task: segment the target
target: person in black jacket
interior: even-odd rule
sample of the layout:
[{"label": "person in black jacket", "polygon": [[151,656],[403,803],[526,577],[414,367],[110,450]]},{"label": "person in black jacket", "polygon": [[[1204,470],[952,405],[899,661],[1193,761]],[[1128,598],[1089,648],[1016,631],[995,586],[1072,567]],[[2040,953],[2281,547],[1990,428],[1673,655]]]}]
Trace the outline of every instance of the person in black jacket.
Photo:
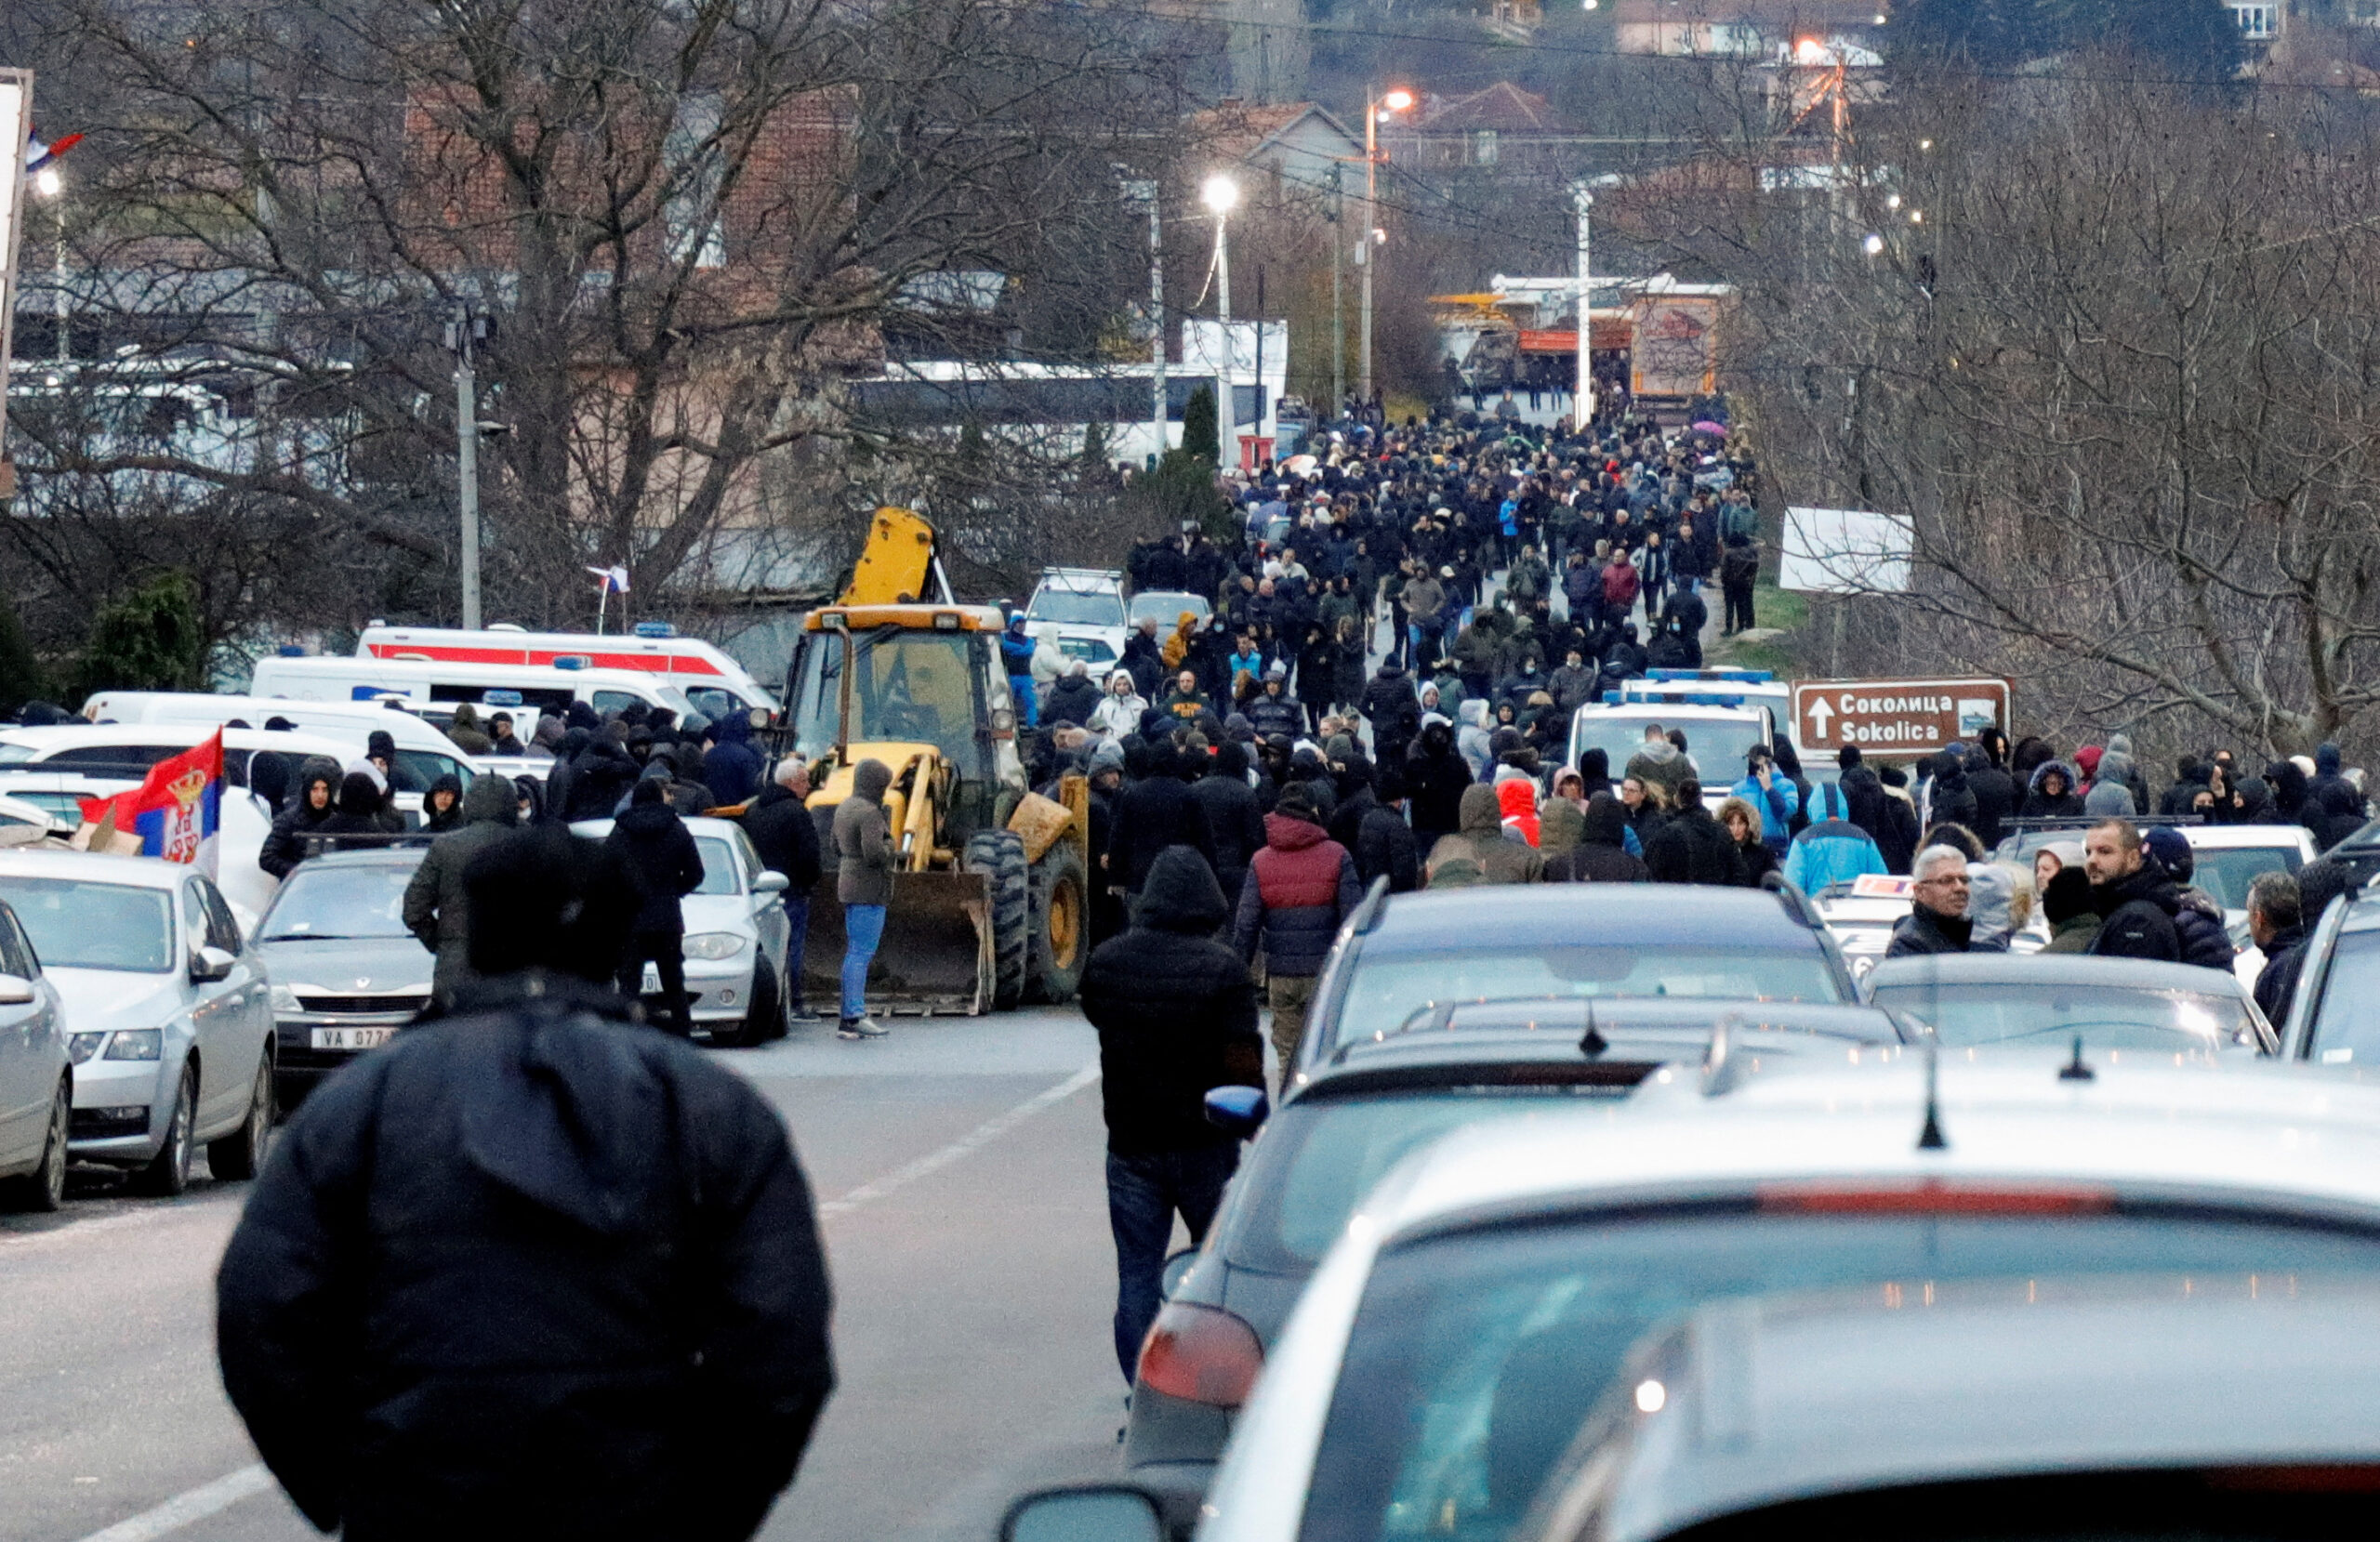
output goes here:
[{"label": "person in black jacket", "polygon": [[1471,768],[1458,748],[1453,726],[1441,717],[1424,725],[1407,759],[1406,780],[1411,801],[1411,824],[1417,849],[1426,854],[1439,839],[1461,828],[1460,808],[1462,793],[1473,782]]},{"label": "person in black jacket", "polygon": [[1130,895],[1137,897],[1157,857],[1168,845],[1190,845],[1212,864],[1215,850],[1202,809],[1183,779],[1177,753],[1170,743],[1126,750],[1128,771],[1137,775],[1117,800],[1110,836],[1108,879]]},{"label": "person in black jacket", "polygon": [[1649,882],[1649,872],[1643,861],[1626,852],[1624,843],[1627,822],[1625,807],[1608,792],[1598,792],[1589,797],[1583,815],[1583,829],[1580,842],[1569,850],[1547,861],[1544,870],[1545,882],[1586,881],[1621,883]]},{"label": "person in black jacket", "polygon": [[345,849],[378,849],[389,843],[379,837],[390,833],[383,817],[386,801],[380,786],[368,771],[350,771],[340,782],[336,811],[314,827],[312,834],[326,837],[364,837],[355,841],[335,840],[323,843],[325,852]]},{"label": "person in black jacket", "polygon": [[2307,919],[2302,913],[2300,890],[2295,878],[2284,872],[2267,872],[2253,880],[2245,900],[2250,934],[2264,956],[2265,962],[2253,988],[2254,998],[2277,1031],[2283,1026],[2290,1011],[2302,968]]},{"label": "person in black jacket", "polygon": [[1742,887],[1742,867],[1735,841],[1704,806],[1700,784],[1690,777],[1679,784],[1678,808],[1645,844],[1645,862],[1653,882]]},{"label": "person in black jacket", "polygon": [[1178,1211],[1195,1245],[1202,1239],[1238,1161],[1237,1140],[1205,1121],[1202,1104],[1206,1092],[1219,1086],[1263,1086],[1263,1069],[1254,987],[1244,960],[1214,937],[1227,916],[1223,894],[1203,857],[1176,845],[1154,859],[1132,928],[1092,950],[1079,986],[1081,1009],[1099,1033],[1110,1220],[1118,1263],[1114,1343],[1120,1370],[1131,1381],[1142,1342],[1159,1308],[1163,1259]]},{"label": "person in black jacket", "polygon": [[336,762],[314,756],[301,765],[297,776],[297,790],[288,806],[278,814],[259,854],[258,866],[278,879],[285,879],[307,854],[307,837],[313,834],[337,812],[337,796],[342,780]]},{"label": "person in black jacket", "polygon": [[2180,906],[2175,885],[2161,867],[2148,860],[2138,829],[2126,820],[2111,819],[2091,826],[2084,838],[2085,867],[2094,886],[2094,904],[2104,922],[2089,951],[2099,956],[2180,962],[2180,943],[2173,918]]},{"label": "person in black jacket", "polygon": [[1970,952],[1974,924],[1968,914],[1971,887],[1966,853],[1950,845],[1932,845],[1920,851],[1912,863],[1915,881],[1911,913],[1895,925],[1886,951],[1887,957]]},{"label": "person in black jacket", "polygon": [[793,1474],[834,1379],[828,1338],[829,1288],[810,1190],[776,1114],[748,1083],[676,1042],[635,1029],[604,981],[626,934],[626,886],[602,848],[551,827],[513,832],[469,869],[471,981],[448,1017],[410,1028],[310,1096],[254,1184],[217,1276],[217,1337],[223,1383],[263,1458],[307,1519],[354,1542],[495,1535],[568,1536],[579,1542],[737,1542],[752,1534]]},{"label": "person in black jacket", "polygon": [[640,999],[643,965],[651,960],[658,973],[668,1032],[684,1038],[691,1035],[692,1023],[684,982],[682,896],[694,891],[703,880],[700,852],[681,816],[666,801],[664,784],[656,779],[637,782],[628,809],[617,818],[605,844],[617,853],[637,904],[628,945],[617,964],[619,993],[632,1001]]},{"label": "person in black jacket", "polygon": [[2005,749],[2005,736],[1996,728],[1986,729],[1978,737],[1978,744],[1966,755],[1966,780],[1977,805],[1972,828],[1987,851],[1996,849],[2003,838],[2004,822],[2015,814],[2019,802],[2016,781],[2003,768],[1999,757]]},{"label": "person in black jacket", "polygon": [[1190,789],[1204,816],[1215,854],[1214,873],[1228,908],[1236,912],[1239,890],[1254,853],[1265,844],[1263,820],[1254,791],[1247,777],[1249,768],[1246,745],[1228,740],[1216,747],[1210,771],[1192,784]]},{"label": "person in black jacket", "polygon": [[565,823],[612,817],[620,798],[641,776],[641,768],[608,732],[591,736],[573,761],[562,816]]},{"label": "person in black jacket", "polygon": [[1407,790],[1403,776],[1390,766],[1377,771],[1373,801],[1362,817],[1352,851],[1360,882],[1368,889],[1375,879],[1386,876],[1391,893],[1412,892],[1420,887],[1421,870],[1418,846],[1406,813]]},{"label": "person in black jacket", "polygon": [[2182,831],[2166,825],[2148,830],[2142,837],[2149,863],[2161,869],[2175,887],[2175,906],[2172,916],[2180,961],[2230,973],[2237,956],[2231,943],[2223,906],[2205,891],[2194,886],[2195,852]]},{"label": "person in black jacket", "polygon": [[802,1001],[805,946],[810,902],[822,876],[822,849],[816,821],[805,803],[810,790],[808,765],[799,755],[788,755],[779,763],[774,781],[760,793],[743,816],[743,824],[765,868],[785,875],[788,884],[781,898],[790,929],[787,971],[792,995],[787,1007],[791,1015],[800,1019],[810,1015]]}]

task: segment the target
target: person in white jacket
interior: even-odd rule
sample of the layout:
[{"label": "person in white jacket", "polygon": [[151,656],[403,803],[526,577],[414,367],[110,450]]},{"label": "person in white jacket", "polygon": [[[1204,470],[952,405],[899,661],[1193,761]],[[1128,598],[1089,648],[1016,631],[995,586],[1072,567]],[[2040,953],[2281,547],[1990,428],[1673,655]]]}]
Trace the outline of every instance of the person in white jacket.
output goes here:
[{"label": "person in white jacket", "polygon": [[1148,709],[1148,702],[1136,692],[1133,679],[1129,670],[1117,667],[1108,678],[1108,693],[1092,712],[1089,727],[1092,732],[1111,740],[1138,732],[1143,714]]}]

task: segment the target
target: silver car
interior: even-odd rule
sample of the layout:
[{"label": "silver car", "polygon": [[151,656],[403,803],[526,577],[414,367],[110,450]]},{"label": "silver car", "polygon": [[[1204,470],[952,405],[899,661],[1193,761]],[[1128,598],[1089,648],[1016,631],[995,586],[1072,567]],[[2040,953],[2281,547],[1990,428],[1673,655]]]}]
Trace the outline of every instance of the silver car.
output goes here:
[{"label": "silver car", "polygon": [[14,1206],[42,1210],[58,1209],[64,1196],[73,1081],[67,1048],[62,1003],[57,988],[46,979],[33,946],[7,905],[0,902],[0,1194]]},{"label": "silver car", "polygon": [[54,850],[0,851],[0,898],[10,905],[64,1004],[73,1065],[72,1154],[78,1160],[130,1167],[142,1192],[172,1196],[187,1187],[195,1146],[205,1142],[211,1169],[218,1180],[253,1177],[276,1118],[273,1028],[266,971],[213,883],[189,866],[148,858]]},{"label": "silver car", "polygon": [[[696,890],[681,898],[685,984],[694,1028],[714,1045],[745,1046],[784,1036],[792,995],[787,974],[791,929],[781,899],[788,881],[784,875],[765,868],[740,824],[722,819],[694,817],[684,820],[701,858],[705,876]],[[580,821],[570,827],[578,835],[601,840],[611,833],[612,820]],[[661,990],[656,970],[647,963],[641,993],[650,997]]]},{"label": "silver car", "polygon": [[283,1106],[294,1106],[324,1079],[358,1056],[385,1043],[429,1003],[436,957],[403,925],[402,900],[426,851],[424,847],[337,852],[307,860],[284,881],[257,930],[258,950],[271,976],[271,1000],[278,1035],[276,1078]]}]

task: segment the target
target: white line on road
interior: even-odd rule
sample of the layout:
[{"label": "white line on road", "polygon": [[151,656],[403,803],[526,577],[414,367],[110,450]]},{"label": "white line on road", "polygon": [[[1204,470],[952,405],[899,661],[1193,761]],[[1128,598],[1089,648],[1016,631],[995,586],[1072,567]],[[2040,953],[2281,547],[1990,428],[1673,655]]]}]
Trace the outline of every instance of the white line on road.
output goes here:
[{"label": "white line on road", "polygon": [[[1093,1061],[1064,1081],[985,1122],[964,1136],[838,1198],[817,1205],[822,1219],[842,1215],[875,1202],[970,1154],[1099,1079],[1099,1064]],[[261,1463],[241,1469],[85,1538],[80,1542],[152,1542],[272,1487],[273,1480]],[[87,1231],[104,1223],[95,1222],[82,1229]]]},{"label": "white line on road", "polygon": [[149,1542],[216,1514],[272,1487],[274,1482],[265,1465],[257,1463],[231,1472],[214,1481],[186,1492],[152,1509],[85,1537],[81,1542]]},{"label": "white line on road", "polygon": [[1038,1114],[1062,1101],[1100,1078],[1100,1068],[1095,1060],[1064,1081],[993,1118],[955,1141],[909,1163],[879,1179],[816,1206],[822,1219],[840,1216],[874,1202],[970,1154]]}]

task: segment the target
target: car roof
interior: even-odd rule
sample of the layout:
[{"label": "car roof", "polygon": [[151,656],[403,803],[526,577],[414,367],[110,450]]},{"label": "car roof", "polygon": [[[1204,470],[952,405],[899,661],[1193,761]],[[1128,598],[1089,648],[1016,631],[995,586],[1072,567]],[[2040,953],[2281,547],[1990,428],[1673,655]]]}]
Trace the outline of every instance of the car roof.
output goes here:
[{"label": "car roof", "polygon": [[[1926,1290],[1923,1311],[1870,1288],[1712,1302],[1640,1350],[1594,1424],[1625,1449],[1615,1473],[1608,1443],[1581,1444],[1554,1508],[1597,1511],[1604,1524],[1552,1528],[1621,1542],[1647,1542],[1711,1519],[1803,1499],[1929,1483],[2063,1473],[2276,1465],[2380,1455],[2380,1344],[2368,1330],[2380,1298],[2372,1282],[2312,1277],[2252,1295],[2246,1281],[2208,1280],[2186,1298],[2166,1279],[2098,1283],[2068,1295],[2050,1269],[2040,1281],[1950,1282]],[[1638,1390],[1651,1377],[1664,1393],[1647,1417]]]},{"label": "car roof", "polygon": [[[740,829],[739,822],[712,817],[681,815],[681,820],[691,834],[697,837],[714,837],[733,840],[734,833]],[[615,823],[614,819],[607,818],[575,821],[569,827],[575,834],[598,838],[607,836]]]},{"label": "car roof", "polygon": [[0,876],[49,877],[171,890],[196,870],[188,864],[170,863],[155,858],[41,848],[0,849]]},{"label": "car roof", "polygon": [[1723,719],[1727,720],[1760,719],[1760,709],[1751,706],[1735,707],[1690,703],[1624,701],[1618,704],[1589,705],[1579,708],[1575,720],[1583,721],[1593,718],[1611,718],[1635,721],[1661,722]]},{"label": "car roof", "polygon": [[2026,956],[1993,952],[1887,958],[1878,963],[1866,978],[1869,990],[1922,990],[1927,983],[2053,986],[2097,985],[2145,990],[2171,990],[2226,995],[2244,995],[2245,989],[2232,971],[2171,962],[2041,953]]},{"label": "car roof", "polygon": [[292,873],[291,877],[312,872],[355,867],[410,867],[418,865],[428,850],[426,842],[420,845],[382,847],[368,850],[338,850],[309,857]]},{"label": "car roof", "polygon": [[[72,724],[0,730],[0,743],[19,744],[41,752],[88,745],[177,745],[193,747],[212,734],[192,732],[202,725],[188,720],[145,723]],[[225,728],[225,747],[251,750],[280,750],[293,753],[327,755],[344,759],[351,754],[354,746],[323,735],[298,731]]]},{"label": "car roof", "polygon": [[1464,950],[1481,945],[1482,939],[1601,945],[1661,942],[1759,949],[1818,948],[1817,930],[1792,911],[1778,892],[1704,886],[1647,884],[1617,890],[1603,885],[1495,885],[1393,895],[1360,938],[1366,951],[1423,952]]},{"label": "car roof", "polygon": [[[100,699],[164,708],[168,715],[150,726],[214,721],[221,718],[282,715],[293,720],[304,717],[368,728],[386,728],[392,733],[412,732],[414,727],[445,744],[445,737],[436,725],[403,706],[390,706],[384,701],[319,702],[288,697],[225,693],[129,691],[99,692]],[[496,708],[517,716],[520,709]]]},{"label": "car roof", "polygon": [[1739,1080],[1722,1096],[1705,1096],[1699,1077],[1658,1072],[1633,1101],[1623,1128],[1554,1112],[1532,1121],[1453,1134],[1401,1166],[1367,1200],[1368,1231],[1386,1243],[1490,1221],[1630,1202],[1752,1194],[1799,1183],[1855,1182],[1890,1188],[1956,1180],[2101,1185],[2119,1191],[2335,1209],[2380,1225],[2380,1087],[2328,1078],[2315,1069],[2266,1062],[2096,1063],[2090,1080],[2062,1078],[2054,1057],[2015,1059],[1970,1049],[1940,1052],[1937,1113],[1943,1146],[1920,1147],[1928,1107],[1926,1055],[1908,1048],[1880,1048],[1860,1055]]}]

